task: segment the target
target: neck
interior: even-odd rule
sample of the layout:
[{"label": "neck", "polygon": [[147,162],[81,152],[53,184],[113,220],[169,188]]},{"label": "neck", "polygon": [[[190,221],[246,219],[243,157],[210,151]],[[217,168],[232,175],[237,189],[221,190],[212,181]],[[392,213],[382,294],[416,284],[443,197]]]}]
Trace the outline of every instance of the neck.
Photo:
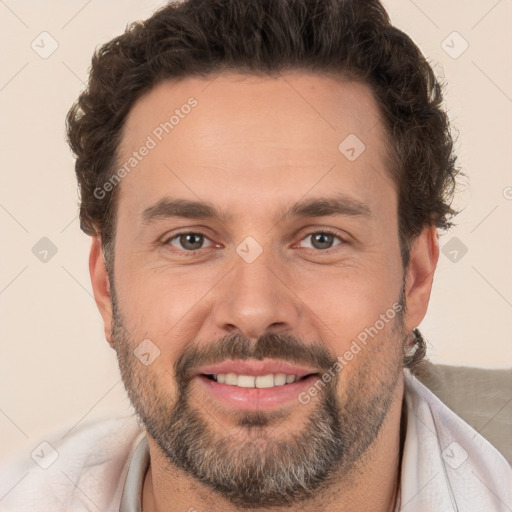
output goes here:
[{"label": "neck", "polygon": [[[402,406],[404,385],[403,380],[397,385],[396,398],[391,405],[377,437],[364,456],[348,475],[335,473],[326,485],[312,498],[297,505],[297,509],[286,507],[286,511],[306,509],[311,512],[321,512],[327,510],[336,510],[342,512],[394,512],[398,496],[401,456],[405,431],[405,410]],[[190,476],[171,466],[154,441],[149,437],[151,463],[144,481],[142,503],[142,512],[203,512],[211,510],[222,510],[226,512],[239,512],[244,509],[233,506],[227,499],[200,484]],[[253,512],[278,512],[281,507],[269,509],[265,508],[252,508]]]}]

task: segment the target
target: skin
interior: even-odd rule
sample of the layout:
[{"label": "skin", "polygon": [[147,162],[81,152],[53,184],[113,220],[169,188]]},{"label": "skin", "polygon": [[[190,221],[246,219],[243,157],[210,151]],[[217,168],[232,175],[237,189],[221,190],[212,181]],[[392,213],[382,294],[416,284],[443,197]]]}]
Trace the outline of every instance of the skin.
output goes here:
[{"label": "skin", "polygon": [[[435,228],[426,226],[412,244],[409,268],[403,271],[398,238],[397,193],[388,168],[386,136],[372,91],[366,85],[298,72],[288,72],[277,78],[251,77],[230,73],[207,79],[192,78],[159,84],[138,100],[127,118],[118,161],[125,162],[163,120],[193,96],[199,103],[120,183],[114,258],[116,296],[134,347],[147,337],[159,348],[160,356],[146,369],[171,402],[178,395],[172,367],[193,339],[204,346],[228,334],[239,333],[253,340],[269,332],[288,334],[323,343],[329,352],[342,357],[358,334],[371,326],[396,302],[404,281],[406,310],[403,322],[404,333],[410,333],[425,317],[439,251]],[[306,505],[309,511],[392,511],[399,474],[400,423],[404,381],[396,360],[404,341],[386,326],[340,373],[336,393],[342,402],[359,391],[355,384],[364,369],[369,377],[367,392],[398,379],[389,409],[378,435],[350,475],[339,474]],[[241,510],[224,498],[172,466],[150,438],[151,465],[144,484],[143,512],[174,510]],[[223,220],[213,219],[162,218],[150,225],[143,222],[140,213],[166,196],[208,202],[232,216]],[[300,200],[332,196],[338,191],[369,206],[370,215],[335,215],[307,218],[283,217],[282,212]],[[93,238],[90,256],[90,273],[96,302],[103,319],[106,339],[113,345],[110,282],[99,238]],[[194,405],[214,432],[229,432],[235,442],[252,435],[235,425],[235,412],[220,406],[194,383],[190,389]],[[307,406],[297,402],[282,408],[283,417],[268,433],[276,439],[302,429],[319,398],[315,396]],[[207,236],[204,247],[191,257],[175,237],[172,243],[165,241],[178,233],[199,232]],[[349,161],[337,148],[350,133],[364,142],[366,149],[355,161]],[[264,250],[250,265],[236,253],[237,246],[250,235]],[[324,229],[333,230],[337,237],[329,249],[315,249],[310,235]]]}]

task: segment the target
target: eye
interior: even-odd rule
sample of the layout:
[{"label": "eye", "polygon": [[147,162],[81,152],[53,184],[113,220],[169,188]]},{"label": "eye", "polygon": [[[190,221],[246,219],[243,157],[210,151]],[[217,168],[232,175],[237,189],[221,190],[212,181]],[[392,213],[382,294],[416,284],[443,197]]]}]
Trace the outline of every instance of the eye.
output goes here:
[{"label": "eye", "polygon": [[213,243],[204,235],[200,233],[194,232],[189,232],[185,233],[182,233],[175,235],[167,240],[164,244],[169,244],[176,248],[190,252],[204,248],[203,245],[207,240],[210,244],[208,247],[213,246]]},{"label": "eye", "polygon": [[[324,250],[329,249],[335,246],[339,245],[345,242],[340,237],[328,231],[318,231],[309,234],[301,240],[301,244],[309,239],[310,239],[309,245],[300,245],[303,247],[310,248],[318,250]],[[334,243],[336,239],[340,242],[338,243]]]}]

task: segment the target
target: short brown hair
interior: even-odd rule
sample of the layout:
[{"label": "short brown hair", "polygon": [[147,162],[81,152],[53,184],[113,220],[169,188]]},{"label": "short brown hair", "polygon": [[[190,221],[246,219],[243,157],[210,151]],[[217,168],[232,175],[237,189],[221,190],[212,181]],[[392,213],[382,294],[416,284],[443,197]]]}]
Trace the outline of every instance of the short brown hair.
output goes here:
[{"label": "short brown hair", "polygon": [[378,0],[187,0],[166,5],[145,21],[130,24],[122,35],[103,45],[93,56],[88,86],[67,114],[68,142],[76,155],[75,167],[81,197],[80,212],[81,228],[88,234],[101,237],[104,248],[108,248],[114,239],[115,229],[117,186],[99,200],[93,192],[113,174],[124,122],[131,108],[141,95],[163,80],[231,71],[273,76],[282,71],[293,70],[332,74],[369,84],[377,98],[389,141],[393,165],[392,177],[397,186],[399,206],[399,240],[404,267],[408,266],[410,243],[427,224],[447,229],[455,212],[451,207],[457,170],[447,115],[442,107],[442,89],[431,67],[418,48],[406,34],[391,25],[388,15]]}]

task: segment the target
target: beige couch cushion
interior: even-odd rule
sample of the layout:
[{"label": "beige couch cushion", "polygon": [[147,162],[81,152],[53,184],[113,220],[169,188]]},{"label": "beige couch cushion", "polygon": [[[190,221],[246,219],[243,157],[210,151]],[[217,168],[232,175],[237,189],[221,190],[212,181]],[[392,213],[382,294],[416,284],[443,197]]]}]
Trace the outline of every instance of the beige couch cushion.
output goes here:
[{"label": "beige couch cushion", "polygon": [[496,370],[431,364],[427,363],[420,374],[416,376],[451,409],[462,418],[501,452],[511,465],[512,463],[512,369]]}]

